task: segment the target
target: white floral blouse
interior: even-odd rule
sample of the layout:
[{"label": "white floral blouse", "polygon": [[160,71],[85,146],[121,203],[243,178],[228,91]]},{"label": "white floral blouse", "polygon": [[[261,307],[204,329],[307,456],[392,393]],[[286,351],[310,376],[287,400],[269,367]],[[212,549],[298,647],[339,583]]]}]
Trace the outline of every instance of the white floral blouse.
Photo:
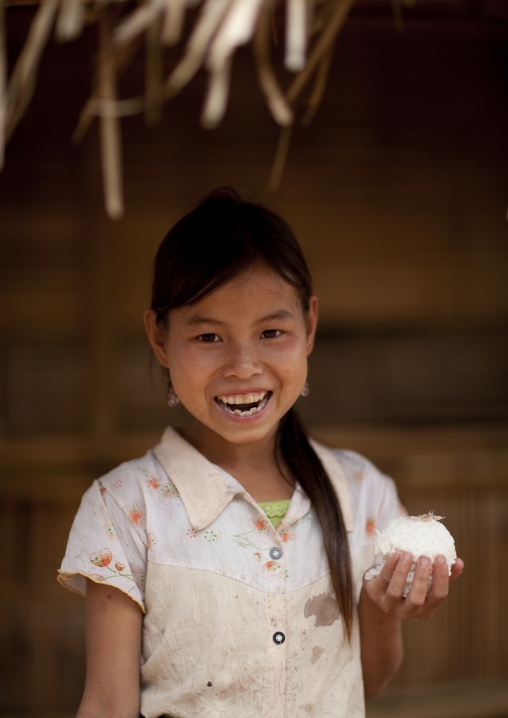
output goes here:
[{"label": "white floral blouse", "polygon": [[[358,621],[355,616],[352,641],[348,643],[333,593],[319,523],[305,494],[297,485],[287,513],[275,530],[259,506],[235,479],[205,458],[172,429],[167,429],[160,444],[140,459],[126,462],[93,484],[85,494],[71,530],[66,553],[59,574],[60,583],[85,595],[87,578],[119,588],[139,604],[144,613],[141,665],[141,714],[146,717],[201,718],[360,718],[365,715],[359,645]],[[357,600],[364,571],[373,563],[373,534],[401,511],[394,483],[365,459],[354,452],[329,450],[313,443],[339,496],[349,540]]]}]

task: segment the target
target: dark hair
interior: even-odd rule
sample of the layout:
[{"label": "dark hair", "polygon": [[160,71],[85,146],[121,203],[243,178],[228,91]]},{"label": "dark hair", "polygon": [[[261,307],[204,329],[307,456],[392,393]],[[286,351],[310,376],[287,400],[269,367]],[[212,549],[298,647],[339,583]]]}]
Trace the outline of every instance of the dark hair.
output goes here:
[{"label": "dark hair", "polygon": [[[223,188],[210,193],[195,208],[176,223],[163,240],[156,255],[151,308],[155,311],[159,326],[166,327],[169,311],[180,307],[193,305],[253,265],[265,266],[294,287],[298,293],[304,312],[308,311],[312,288],[311,277],[300,247],[291,228],[281,217],[260,204],[242,200],[234,190]],[[293,476],[297,479],[313,505],[321,525],[333,586],[349,639],[351,635],[353,616],[353,591],[347,534],[339,502],[328,475],[311,445],[294,409],[288,411],[279,424],[275,458],[283,457]]]},{"label": "dark hair", "polygon": [[257,264],[267,266],[298,291],[304,311],[308,311],[311,292],[311,277],[303,255],[291,229],[282,218],[261,205],[243,201],[232,189],[225,188],[213,191],[193,210],[176,223],[163,240],[156,255],[151,309],[155,310],[159,325],[164,324],[170,310],[180,307],[193,305],[250,267]]}]

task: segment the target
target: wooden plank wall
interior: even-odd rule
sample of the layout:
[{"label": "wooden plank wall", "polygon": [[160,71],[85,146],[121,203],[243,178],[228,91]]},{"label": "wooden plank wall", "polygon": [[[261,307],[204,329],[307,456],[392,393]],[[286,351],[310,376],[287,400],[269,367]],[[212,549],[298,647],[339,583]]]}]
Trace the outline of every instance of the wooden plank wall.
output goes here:
[{"label": "wooden plank wall", "polygon": [[[321,301],[322,324],[311,366],[312,394],[300,409],[317,437],[366,454],[397,479],[401,495],[410,512],[436,511],[445,515],[468,569],[433,622],[407,625],[407,658],[394,687],[410,691],[442,684],[502,679],[508,673],[507,578],[502,564],[508,548],[507,468],[508,387],[507,194],[508,59],[507,26],[481,17],[470,19],[456,2],[446,17],[435,17],[423,1],[422,12],[408,11],[403,34],[396,32],[390,17],[362,12],[351,18],[338,45],[323,106],[311,126],[296,128],[281,191],[267,199],[293,223],[309,256]],[[92,480],[122,460],[138,455],[155,442],[164,424],[181,420],[168,414],[162,387],[142,334],[141,315],[147,301],[151,257],[168,226],[203,192],[225,183],[263,192],[278,134],[263,105],[247,50],[237,54],[230,107],[223,126],[211,135],[197,126],[205,78],[201,77],[165,112],[162,127],[148,132],[138,117],[124,122],[127,215],[113,224],[103,214],[96,130],[77,147],[68,141],[90,84],[90,49],[95,42],[92,29],[73,45],[51,47],[41,67],[40,84],[28,114],[8,149],[6,167],[0,177],[0,332],[0,518],[4,539],[0,594],[0,715],[71,712],[79,700],[84,672],[84,603],[56,585],[55,574],[80,496]],[[25,10],[17,9],[10,37],[13,57],[26,28]],[[125,80],[124,95],[135,93],[137,80]]]}]

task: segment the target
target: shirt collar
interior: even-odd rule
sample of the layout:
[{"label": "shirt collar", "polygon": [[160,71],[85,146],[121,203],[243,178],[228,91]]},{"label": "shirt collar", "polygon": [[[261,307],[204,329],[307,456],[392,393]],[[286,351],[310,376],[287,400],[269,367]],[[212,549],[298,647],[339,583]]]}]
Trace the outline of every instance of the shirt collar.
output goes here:
[{"label": "shirt collar", "polygon": [[[245,495],[245,491],[239,482],[207,459],[173,429],[169,427],[165,431],[160,442],[153,450],[160,463],[178,490],[191,524],[197,530],[201,530],[214,521],[237,494]],[[346,477],[338,460],[330,450],[311,440],[312,445],[327,473],[337,494],[347,532],[353,532],[354,520]]]},{"label": "shirt collar", "polygon": [[153,450],[160,463],[178,490],[190,522],[194,529],[201,530],[214,521],[217,517],[231,501],[235,495],[245,493],[241,485],[217,466],[209,461],[196,449],[173,429],[168,427],[165,431],[160,442]]}]

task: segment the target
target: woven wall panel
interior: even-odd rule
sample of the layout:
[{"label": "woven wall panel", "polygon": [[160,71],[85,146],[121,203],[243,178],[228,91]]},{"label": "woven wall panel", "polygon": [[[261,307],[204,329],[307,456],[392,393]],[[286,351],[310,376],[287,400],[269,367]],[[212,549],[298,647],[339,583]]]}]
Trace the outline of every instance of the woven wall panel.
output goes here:
[{"label": "woven wall panel", "polygon": [[[432,509],[446,516],[467,569],[446,605],[430,624],[407,624],[407,659],[395,685],[410,690],[445,680],[467,682],[506,673],[508,636],[503,601],[508,589],[501,567],[507,547],[507,403],[508,245],[506,241],[507,95],[506,25],[457,21],[461,13],[444,22],[406,19],[404,34],[396,34],[391,19],[355,17],[338,41],[327,94],[311,128],[296,127],[281,190],[268,200],[292,222],[308,254],[321,300],[323,327],[311,364],[312,393],[301,413],[328,443],[362,451],[397,479],[404,502],[416,514]],[[200,76],[175,104],[166,107],[162,127],[149,132],[138,117],[124,122],[126,218],[114,225],[104,217],[96,130],[92,129],[79,147],[69,142],[90,85],[89,53],[94,41],[89,32],[78,43],[48,49],[33,105],[8,148],[6,166],[0,177],[0,522],[5,532],[0,598],[0,641],[4,648],[0,668],[0,712],[37,714],[76,708],[84,680],[83,602],[57,586],[54,577],[80,496],[92,480],[122,460],[140,455],[155,442],[167,421],[180,422],[179,414],[169,415],[157,366],[151,366],[140,320],[149,296],[150,261],[166,229],[200,194],[226,182],[247,191],[265,185],[278,134],[261,101],[248,51],[239,52],[230,104],[223,126],[211,135],[197,126],[205,78]],[[137,89],[126,80],[125,95]]]}]

